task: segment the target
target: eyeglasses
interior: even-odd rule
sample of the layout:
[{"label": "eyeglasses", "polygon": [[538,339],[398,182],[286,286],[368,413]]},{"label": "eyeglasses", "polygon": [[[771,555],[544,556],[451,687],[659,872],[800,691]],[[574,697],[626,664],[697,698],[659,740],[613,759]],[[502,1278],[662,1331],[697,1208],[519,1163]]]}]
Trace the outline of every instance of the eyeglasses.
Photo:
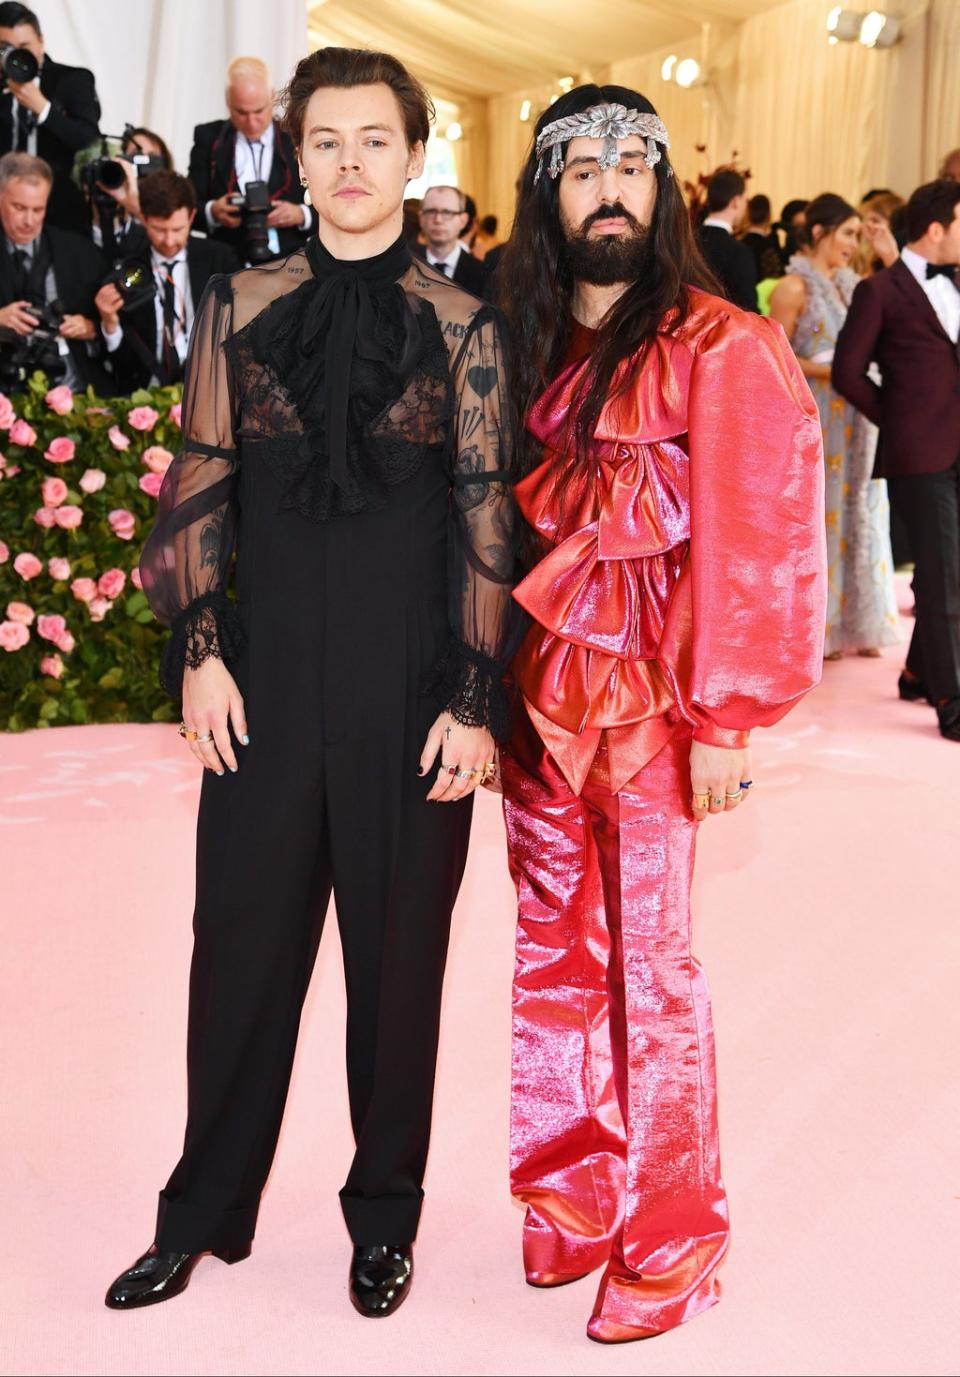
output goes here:
[{"label": "eyeglasses", "polygon": [[447,221],[454,218],[457,218],[465,212],[445,209],[423,208],[420,213],[422,217],[432,217]]}]

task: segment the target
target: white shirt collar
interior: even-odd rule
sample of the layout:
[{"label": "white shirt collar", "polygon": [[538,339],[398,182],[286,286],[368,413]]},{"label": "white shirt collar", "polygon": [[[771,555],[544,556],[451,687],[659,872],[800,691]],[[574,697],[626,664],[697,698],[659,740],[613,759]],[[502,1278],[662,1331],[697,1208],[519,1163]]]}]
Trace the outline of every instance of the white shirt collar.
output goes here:
[{"label": "white shirt collar", "polygon": [[[259,137],[259,141],[264,150],[272,149],[274,142],[274,128],[272,120],[271,122]],[[247,147],[258,142],[252,139],[248,140],[247,136],[239,131],[237,131],[237,141],[241,146]]]},{"label": "white shirt collar", "polygon": [[175,265],[187,262],[187,252],[185,246],[172,260],[163,257],[151,244],[151,253],[154,266],[158,268],[167,262],[171,262]]},{"label": "white shirt collar", "polygon": [[431,249],[427,248],[427,258],[428,264],[435,265],[439,263],[443,263],[448,271],[447,275],[452,277],[463,249],[461,244],[458,240],[448,257],[442,258],[434,254]]},{"label": "white shirt collar", "polygon": [[733,230],[729,223],[719,217],[711,216],[707,216],[701,224],[701,228],[712,227],[720,228],[725,230],[732,235]]},{"label": "white shirt collar", "polygon": [[901,251],[901,258],[904,264],[922,286],[926,286],[929,282],[937,279],[927,279],[926,271],[929,260],[905,245]]}]

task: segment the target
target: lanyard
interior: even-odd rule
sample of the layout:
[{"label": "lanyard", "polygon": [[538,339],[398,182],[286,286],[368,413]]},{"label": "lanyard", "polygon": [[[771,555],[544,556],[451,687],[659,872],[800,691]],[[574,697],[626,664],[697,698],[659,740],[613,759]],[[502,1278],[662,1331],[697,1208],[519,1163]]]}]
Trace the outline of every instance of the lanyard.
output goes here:
[{"label": "lanyard", "polygon": [[[245,135],[243,136],[248,145],[254,170],[256,181],[262,181],[262,168],[265,149],[261,140],[256,140],[252,141]],[[258,149],[255,154],[254,148]]]}]

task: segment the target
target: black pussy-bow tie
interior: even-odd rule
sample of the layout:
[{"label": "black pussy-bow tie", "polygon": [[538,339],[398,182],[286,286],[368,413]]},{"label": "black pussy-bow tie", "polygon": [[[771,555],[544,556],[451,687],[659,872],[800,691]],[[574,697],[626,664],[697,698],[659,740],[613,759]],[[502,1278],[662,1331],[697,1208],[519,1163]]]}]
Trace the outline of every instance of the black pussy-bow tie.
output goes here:
[{"label": "black pussy-bow tie", "polygon": [[947,264],[936,264],[928,262],[926,268],[926,277],[928,280],[941,275],[956,285],[956,280],[957,265]]},{"label": "black pussy-bow tie", "polygon": [[323,385],[331,480],[344,491],[349,485],[347,461],[347,425],[353,357],[379,359],[383,349],[376,342],[374,297],[385,291],[401,291],[397,283],[413,261],[403,236],[384,252],[372,258],[352,261],[335,259],[314,236],[305,248],[317,289],[316,305],[301,336],[301,347],[306,353],[322,342],[325,360]]}]

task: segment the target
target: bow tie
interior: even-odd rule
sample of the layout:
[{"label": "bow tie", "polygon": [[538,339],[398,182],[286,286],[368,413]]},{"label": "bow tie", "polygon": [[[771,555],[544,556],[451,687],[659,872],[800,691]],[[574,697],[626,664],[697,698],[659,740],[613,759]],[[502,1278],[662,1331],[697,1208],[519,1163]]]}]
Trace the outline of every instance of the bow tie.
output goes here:
[{"label": "bow tie", "polygon": [[957,265],[945,264],[940,265],[928,262],[926,268],[926,280],[932,279],[939,275],[944,276],[956,286],[956,277]]}]

